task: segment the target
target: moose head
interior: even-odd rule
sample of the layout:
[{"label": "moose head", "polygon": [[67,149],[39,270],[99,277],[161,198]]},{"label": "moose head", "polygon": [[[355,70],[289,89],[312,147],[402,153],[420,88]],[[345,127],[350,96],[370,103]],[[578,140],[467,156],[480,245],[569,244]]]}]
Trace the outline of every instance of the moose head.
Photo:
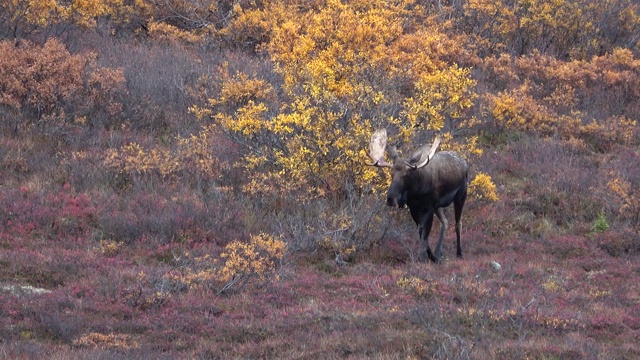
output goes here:
[{"label": "moose head", "polygon": [[[455,216],[455,225],[457,241],[457,256],[462,257],[461,243],[460,239],[462,210],[466,199],[468,180],[468,166],[466,162],[458,153],[448,151],[436,152],[442,137],[437,136],[432,145],[422,146],[407,158],[400,157],[395,149],[390,150],[392,163],[385,161],[384,156],[387,139],[386,129],[379,129],[372,135],[369,147],[369,156],[373,162],[366,165],[391,168],[392,179],[387,194],[386,204],[390,206],[409,207],[410,213],[418,228],[421,241],[420,259],[425,260],[427,256],[432,261],[438,263],[441,259],[443,239],[448,223],[443,210],[453,203]],[[436,246],[435,255],[431,250],[428,239],[432,227],[434,214],[441,222],[439,238]]]}]

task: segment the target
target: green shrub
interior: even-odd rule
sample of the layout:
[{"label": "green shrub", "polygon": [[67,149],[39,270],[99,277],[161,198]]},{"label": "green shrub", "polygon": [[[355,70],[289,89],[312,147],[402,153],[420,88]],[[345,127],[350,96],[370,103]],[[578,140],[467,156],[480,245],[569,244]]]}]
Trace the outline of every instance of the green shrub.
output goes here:
[{"label": "green shrub", "polygon": [[607,221],[607,220],[603,210],[599,214],[592,227],[592,232],[595,233],[600,233],[605,232],[609,230],[610,226]]}]

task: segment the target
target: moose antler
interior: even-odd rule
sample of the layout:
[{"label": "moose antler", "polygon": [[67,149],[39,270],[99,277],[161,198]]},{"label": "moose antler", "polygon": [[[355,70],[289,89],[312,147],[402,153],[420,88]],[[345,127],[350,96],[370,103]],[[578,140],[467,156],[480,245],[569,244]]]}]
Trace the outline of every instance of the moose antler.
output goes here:
[{"label": "moose antler", "polygon": [[405,161],[405,164],[414,170],[422,167],[426,166],[429,162],[434,156],[440,143],[442,139],[440,135],[437,135],[429,151],[428,156],[424,156],[424,152],[426,149],[426,147],[417,153],[412,156],[411,160],[419,161],[416,165],[411,162]]},{"label": "moose antler", "polygon": [[379,129],[373,133],[369,146],[369,151],[368,156],[372,159],[373,163],[365,163],[370,166],[383,167],[392,167],[393,165],[389,163],[384,160],[384,154],[386,146],[387,138],[387,133],[385,128]]}]

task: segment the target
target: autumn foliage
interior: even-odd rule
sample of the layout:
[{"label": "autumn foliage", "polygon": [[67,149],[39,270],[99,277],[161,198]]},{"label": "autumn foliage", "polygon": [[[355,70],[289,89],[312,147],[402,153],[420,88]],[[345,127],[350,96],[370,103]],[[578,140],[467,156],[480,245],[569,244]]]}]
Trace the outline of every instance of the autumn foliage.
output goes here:
[{"label": "autumn foliage", "polygon": [[56,124],[68,122],[85,125],[89,114],[94,118],[101,118],[105,116],[118,117],[122,110],[122,102],[126,92],[124,85],[125,79],[122,69],[113,69],[98,67],[94,54],[89,52],[73,55],[57,39],[50,39],[42,47],[25,40],[14,45],[11,41],[0,41],[0,51],[2,58],[0,87],[3,91],[0,95],[0,105],[19,118],[15,123],[16,128],[35,123],[52,123]]},{"label": "autumn foliage", "polygon": [[[411,143],[418,139],[419,129],[451,133],[468,128],[473,122],[464,121],[475,96],[469,69],[446,63],[446,49],[429,54],[421,49],[442,46],[448,40],[436,28],[427,34],[419,29],[404,31],[398,24],[418,22],[420,13],[407,11],[404,3],[384,2],[357,2],[346,4],[331,0],[318,11],[289,11],[284,17],[281,6],[275,5],[270,37],[263,45],[277,72],[281,77],[282,97],[276,101],[274,87],[256,74],[230,73],[227,65],[219,69],[220,96],[208,99],[208,107],[193,107],[193,111],[200,120],[207,118],[216,122],[233,138],[250,148],[245,161],[249,170],[255,173],[247,187],[248,191],[262,192],[278,184],[280,191],[316,196],[343,190],[346,181],[364,189],[376,181],[375,171],[361,166],[364,158],[363,147],[374,128],[385,126],[395,127],[395,141]],[[479,153],[472,136],[465,149],[467,153]]]},{"label": "autumn foliage", "polygon": [[[428,1],[406,0],[239,1],[192,0],[7,0],[0,2],[0,352],[6,358],[200,358],[623,359],[640,357],[639,259],[640,255],[640,7],[634,0],[508,0]],[[389,172],[366,164],[369,137],[378,127],[388,130],[389,144],[405,156],[440,134],[442,150],[458,151],[470,165],[469,195],[462,221],[463,259],[454,258],[455,232],[449,208],[442,265],[418,263],[418,231],[407,210],[384,207]]]}]

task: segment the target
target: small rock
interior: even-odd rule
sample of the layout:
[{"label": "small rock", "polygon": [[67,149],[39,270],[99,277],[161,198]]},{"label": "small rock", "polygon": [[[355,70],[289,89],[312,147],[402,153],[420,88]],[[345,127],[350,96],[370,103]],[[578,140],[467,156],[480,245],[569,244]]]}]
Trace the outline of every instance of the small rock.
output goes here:
[{"label": "small rock", "polygon": [[33,294],[36,295],[42,294],[51,293],[51,291],[46,289],[38,288],[32,286],[26,285],[7,285],[0,287],[1,292],[2,291],[11,293],[13,295],[20,296]]},{"label": "small rock", "polygon": [[494,261],[491,261],[490,264],[492,268],[496,271],[500,271],[501,270],[501,266],[498,262]]}]

